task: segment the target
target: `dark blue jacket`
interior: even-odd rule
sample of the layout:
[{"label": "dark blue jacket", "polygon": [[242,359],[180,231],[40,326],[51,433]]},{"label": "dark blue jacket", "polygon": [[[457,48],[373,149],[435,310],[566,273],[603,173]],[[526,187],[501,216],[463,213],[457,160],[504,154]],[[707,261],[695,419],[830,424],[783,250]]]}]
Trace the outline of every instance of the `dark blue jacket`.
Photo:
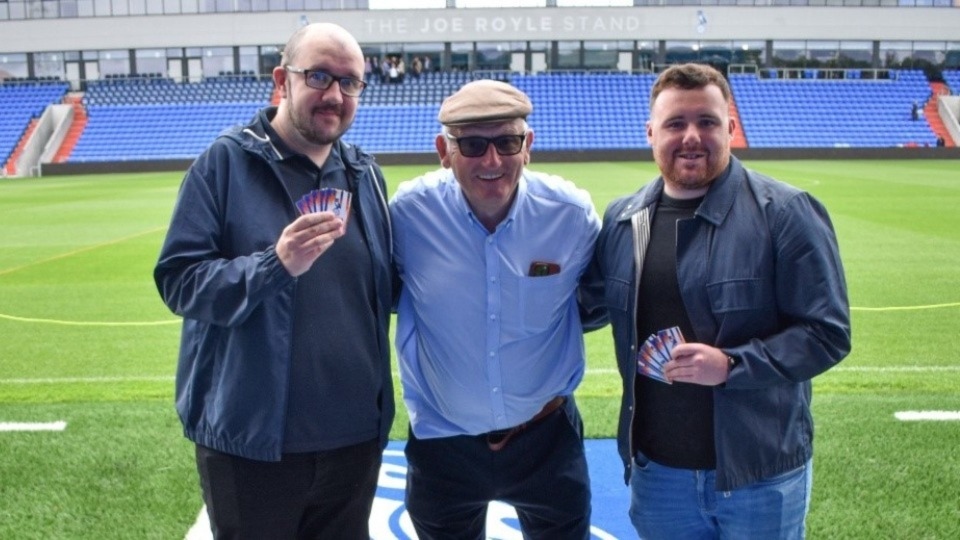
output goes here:
[{"label": "dark blue jacket", "polygon": [[[170,310],[184,318],[176,383],[176,405],[187,438],[203,446],[247,458],[266,461],[280,460],[292,352],[293,302],[297,281],[281,265],[273,246],[283,230],[299,214],[281,179],[286,166],[281,151],[271,143],[266,126],[276,109],[261,110],[249,125],[227,129],[192,165],[184,179],[154,275],[161,296]],[[372,157],[345,143],[335,143],[355,192],[353,202],[372,261],[377,304],[378,330],[377,336],[359,336],[355,339],[376,339],[382,356],[381,422],[380,441],[385,447],[394,416],[394,407],[388,334],[391,304],[391,237],[384,179]],[[336,404],[349,414],[350,404]]]},{"label": "dark blue jacket", "polygon": [[[841,361],[850,351],[850,323],[846,285],[834,231],[825,208],[809,194],[744,168],[734,157],[728,170],[712,184],[694,219],[678,228],[676,252],[678,279],[684,304],[696,334],[686,340],[713,345],[740,359],[726,383],[713,389],[718,491],[730,490],[797,468],[813,456],[813,423],[810,409],[811,379]],[[587,309],[607,309],[611,323],[623,389],[617,444],[629,478],[631,459],[630,430],[633,417],[637,343],[636,320],[638,282],[649,237],[649,226],[664,185],[660,177],[632,195],[615,200],[606,210],[593,265],[586,282],[603,282],[603,299],[588,295],[581,299]]]}]

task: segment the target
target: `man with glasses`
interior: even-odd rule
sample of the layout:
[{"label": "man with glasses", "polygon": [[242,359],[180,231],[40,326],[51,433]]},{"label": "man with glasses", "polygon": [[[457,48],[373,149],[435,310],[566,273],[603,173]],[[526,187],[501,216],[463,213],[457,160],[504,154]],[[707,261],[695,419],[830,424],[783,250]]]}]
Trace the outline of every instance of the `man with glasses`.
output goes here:
[{"label": "man with glasses", "polygon": [[524,119],[533,111],[528,96],[505,82],[482,80],[469,83],[444,101],[438,116],[443,129],[435,141],[442,169],[402,184],[391,201],[395,261],[402,284],[398,301],[396,343],[405,400],[410,416],[410,432],[405,451],[408,461],[406,506],[419,538],[484,539],[488,503],[495,500],[513,505],[526,538],[581,539],[590,537],[590,488],[582,438],[582,422],[572,395],[584,373],[583,325],[577,303],[577,285],[591,257],[600,222],[587,192],[560,178],[526,170],[535,135]]},{"label": "man with glasses", "polygon": [[170,309],[184,318],[175,401],[187,437],[194,442],[202,492],[215,538],[369,538],[368,526],[382,455],[394,414],[388,331],[392,299],[390,230],[384,178],[371,157],[340,139],[352,123],[363,88],[364,60],[359,44],[345,29],[331,24],[314,24],[300,28],[287,43],[273,77],[280,94],[279,106],[261,109],[249,124],[227,130],[197,159],[186,174],[154,275],[159,291]]}]

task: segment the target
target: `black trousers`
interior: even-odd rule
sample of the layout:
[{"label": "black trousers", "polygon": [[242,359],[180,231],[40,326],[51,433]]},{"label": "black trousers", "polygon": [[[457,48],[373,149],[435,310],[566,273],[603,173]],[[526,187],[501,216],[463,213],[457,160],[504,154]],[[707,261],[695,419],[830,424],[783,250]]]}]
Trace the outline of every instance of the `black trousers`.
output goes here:
[{"label": "black trousers", "polygon": [[417,439],[411,432],[405,450],[408,462],[406,506],[420,540],[445,539],[484,539],[488,503],[495,500],[515,506],[524,538],[549,540],[568,539],[584,540],[590,538],[590,484],[582,437],[582,426],[578,412],[571,398],[567,404],[514,437],[500,450],[491,450],[486,436],[458,436],[434,439]]},{"label": "black trousers", "polygon": [[324,539],[369,540],[369,518],[376,490],[382,454],[378,441],[373,441],[335,450],[307,453],[283,454],[281,462],[267,462],[246,459],[196,445],[196,459],[202,493],[215,539]]}]

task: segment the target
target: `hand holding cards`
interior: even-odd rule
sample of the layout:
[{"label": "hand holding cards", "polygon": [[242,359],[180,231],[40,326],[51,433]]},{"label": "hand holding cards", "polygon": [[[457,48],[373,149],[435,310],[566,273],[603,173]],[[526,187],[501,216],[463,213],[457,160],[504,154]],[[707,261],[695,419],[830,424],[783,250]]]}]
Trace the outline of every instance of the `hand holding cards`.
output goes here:
[{"label": "hand holding cards", "polygon": [[332,188],[314,189],[302,197],[295,203],[301,215],[316,212],[330,211],[344,222],[344,230],[350,214],[350,209],[352,198],[352,193],[344,190]]},{"label": "hand holding cards", "polygon": [[679,327],[674,327],[660,330],[649,336],[641,346],[637,356],[637,369],[640,374],[666,383],[671,384],[664,374],[664,364],[670,361],[673,348],[685,341]]}]

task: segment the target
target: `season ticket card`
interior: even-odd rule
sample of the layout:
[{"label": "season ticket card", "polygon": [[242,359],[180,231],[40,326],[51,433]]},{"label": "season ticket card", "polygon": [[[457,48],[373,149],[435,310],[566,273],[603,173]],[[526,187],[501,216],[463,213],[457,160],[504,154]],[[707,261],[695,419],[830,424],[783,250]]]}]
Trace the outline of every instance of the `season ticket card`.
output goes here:
[{"label": "season ticket card", "polygon": [[296,205],[301,214],[326,211],[330,211],[346,223],[349,217],[352,198],[352,193],[348,191],[332,188],[322,188],[313,190],[306,194],[297,201]]},{"label": "season ticket card", "polygon": [[664,374],[663,367],[670,359],[672,350],[677,345],[685,341],[678,326],[661,330],[649,336],[641,346],[637,356],[637,371],[642,375],[670,384]]}]

